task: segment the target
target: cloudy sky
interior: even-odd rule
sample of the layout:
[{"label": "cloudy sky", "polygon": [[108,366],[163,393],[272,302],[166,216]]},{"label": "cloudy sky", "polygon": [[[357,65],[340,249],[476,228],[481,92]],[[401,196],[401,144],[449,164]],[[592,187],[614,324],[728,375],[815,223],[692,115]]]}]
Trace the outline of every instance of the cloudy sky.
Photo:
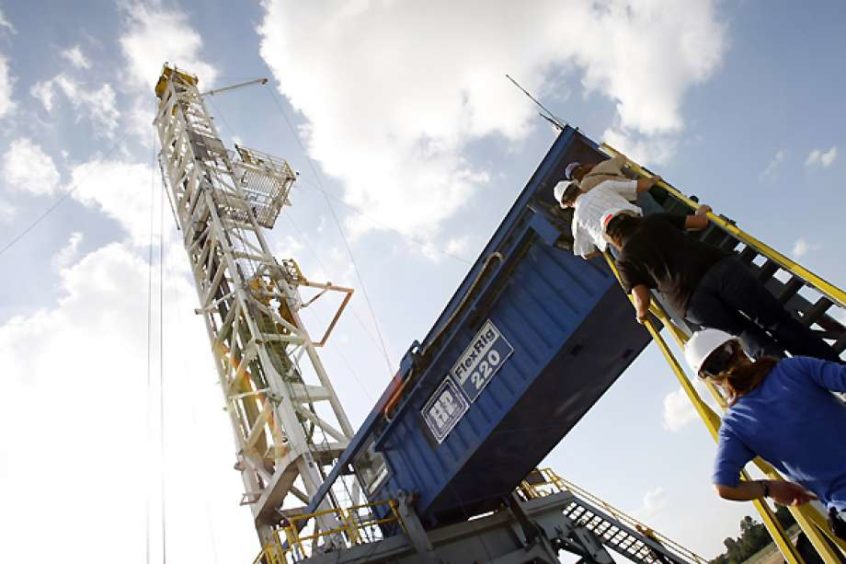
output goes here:
[{"label": "cloudy sky", "polygon": [[[353,286],[358,292],[323,357],[353,423],[361,422],[410,342],[423,336],[555,137],[553,131],[503,75],[512,74],[562,118],[644,160],[665,177],[837,284],[846,280],[841,251],[846,118],[842,110],[846,10],[839,1],[809,5],[758,0],[473,2],[388,0],[223,2],[50,1],[0,2],[0,360],[4,368],[0,418],[0,561],[49,561],[59,553],[69,562],[143,562],[148,545],[158,561],[164,535],[170,562],[249,562],[258,550],[248,508],[237,506],[242,489],[202,322],[192,314],[197,301],[155,164],[153,85],[165,60],[198,74],[203,89],[266,76],[271,82],[209,99],[223,139],[286,157],[301,174],[292,201],[269,238],[279,258],[296,257],[309,278]],[[707,483],[714,447],[652,347],[543,463],[706,556],[713,556],[751,507],[717,500]]]}]

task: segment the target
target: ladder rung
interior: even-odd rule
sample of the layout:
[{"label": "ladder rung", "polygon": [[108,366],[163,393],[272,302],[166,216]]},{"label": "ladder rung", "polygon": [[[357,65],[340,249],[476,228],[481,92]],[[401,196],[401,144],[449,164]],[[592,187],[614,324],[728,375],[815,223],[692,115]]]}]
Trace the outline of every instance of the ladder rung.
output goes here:
[{"label": "ladder rung", "polygon": [[759,270],[757,274],[757,278],[763,282],[769,280],[780,269],[779,265],[774,262],[770,260],[766,260],[764,264]]},{"label": "ladder rung", "polygon": [[843,335],[844,331],[820,330],[814,330],[813,333],[821,339],[835,341]]},{"label": "ladder rung", "polygon": [[720,248],[725,251],[734,251],[739,244],[738,240],[730,236],[726,233],[724,233],[724,237],[720,242],[715,244]]},{"label": "ladder rung", "polygon": [[757,251],[751,247],[746,246],[740,254],[739,257],[742,261],[750,265],[758,255]]},{"label": "ladder rung", "polygon": [[710,245],[719,247],[720,248],[724,248],[728,243],[732,243],[728,250],[733,249],[736,244],[736,240],[728,235],[727,233],[713,226],[709,227],[711,228],[706,229],[701,238],[701,241]]},{"label": "ladder rung", "polygon": [[817,322],[833,303],[827,297],[820,297],[817,301],[803,316],[801,321],[805,326],[810,326]]},{"label": "ladder rung", "polygon": [[804,281],[799,278],[794,276],[783,286],[777,297],[778,300],[783,304],[787,302],[791,298],[805,285]]}]

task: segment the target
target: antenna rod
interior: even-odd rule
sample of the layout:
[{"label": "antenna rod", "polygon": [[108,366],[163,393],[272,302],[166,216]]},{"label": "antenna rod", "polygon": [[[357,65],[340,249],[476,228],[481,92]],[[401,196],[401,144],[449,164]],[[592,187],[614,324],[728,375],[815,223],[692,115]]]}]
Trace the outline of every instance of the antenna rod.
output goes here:
[{"label": "antenna rod", "polygon": [[520,90],[541,109],[547,114],[539,114],[545,119],[561,130],[565,128],[566,124],[562,123],[561,120],[550,111],[539,101],[534,97],[513,78],[508,74],[504,75]]},{"label": "antenna rod", "polygon": [[201,94],[201,96],[210,96],[224,92],[251,85],[256,84],[260,84],[264,85],[268,82],[268,78],[259,78],[248,81],[224,87],[217,89],[213,89],[208,91]]}]

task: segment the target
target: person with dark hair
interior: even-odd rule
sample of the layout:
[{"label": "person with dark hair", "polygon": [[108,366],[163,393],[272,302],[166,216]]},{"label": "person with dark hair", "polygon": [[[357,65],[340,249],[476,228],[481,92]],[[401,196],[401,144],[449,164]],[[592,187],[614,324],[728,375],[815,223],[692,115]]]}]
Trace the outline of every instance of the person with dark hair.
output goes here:
[{"label": "person with dark hair", "polygon": [[574,211],[571,227],[574,241],[573,253],[586,259],[590,259],[607,248],[607,243],[602,234],[600,219],[607,210],[616,208],[625,209],[637,214],[641,214],[640,208],[632,203],[639,194],[654,186],[661,177],[653,177],[636,180],[606,181],[588,192],[584,192],[575,182],[560,182],[554,189],[554,195],[562,208],[573,207]]},{"label": "person with dark hair", "polygon": [[640,219],[613,209],[605,215],[602,222],[606,237],[618,250],[617,265],[625,291],[633,295],[638,322],[646,319],[651,301],[651,289],[658,289],[678,315],[699,327],[720,329],[738,336],[747,352],[755,359],[765,355],[782,357],[785,352],[835,361],[841,360],[834,349],[791,315],[735,254],[693,239],[685,234],[685,230],[703,230],[708,224],[709,206],[700,206],[693,215],[654,214]]},{"label": "person with dark hair", "polygon": [[[730,407],[723,418],[719,433],[719,442],[712,480],[719,496],[727,500],[747,501],[768,497],[782,505],[800,505],[817,498],[827,506],[832,531],[846,541],[846,432],[846,405],[830,392],[846,392],[846,365],[802,356],[783,359],[764,357],[753,360],[744,353],[739,341],[731,335],[713,328],[695,333],[685,346],[685,357],[694,372],[719,386],[726,394]],[[759,480],[740,482],[740,471],[756,456],[763,458],[787,477],[789,481]]]}]

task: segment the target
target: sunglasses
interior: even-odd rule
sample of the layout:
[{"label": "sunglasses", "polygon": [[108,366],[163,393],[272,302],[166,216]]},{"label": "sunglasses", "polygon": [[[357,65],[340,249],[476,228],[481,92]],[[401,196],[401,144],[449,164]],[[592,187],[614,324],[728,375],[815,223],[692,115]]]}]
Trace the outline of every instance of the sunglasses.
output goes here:
[{"label": "sunglasses", "polygon": [[703,364],[699,372],[699,377],[704,379],[707,378],[715,378],[727,371],[733,366],[733,362],[737,351],[737,344],[733,341],[729,341],[711,353]]}]

